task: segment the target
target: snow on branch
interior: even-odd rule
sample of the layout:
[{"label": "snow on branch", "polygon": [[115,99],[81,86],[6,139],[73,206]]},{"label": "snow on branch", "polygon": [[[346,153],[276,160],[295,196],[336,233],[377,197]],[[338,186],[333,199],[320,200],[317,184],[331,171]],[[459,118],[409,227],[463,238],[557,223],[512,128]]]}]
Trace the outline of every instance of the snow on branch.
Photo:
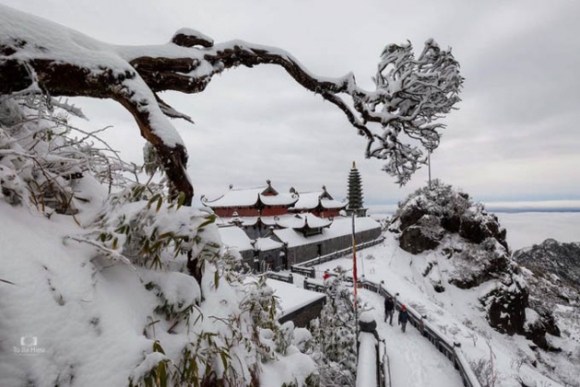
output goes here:
[{"label": "snow on branch", "polygon": [[433,40],[428,40],[420,55],[415,59],[411,44],[388,45],[382,53],[374,81],[377,88],[370,92],[357,86],[354,75],[350,73],[340,78],[326,78],[312,74],[296,59],[286,51],[236,40],[217,44],[209,37],[193,29],[179,29],[168,44],[144,46],[116,46],[100,42],[67,28],[0,5],[0,95],[13,94],[36,84],[49,96],[83,96],[115,99],[134,115],[143,137],[154,146],[163,163],[174,193],[184,192],[190,202],[194,191],[185,171],[188,155],[180,137],[167,118],[182,118],[191,122],[191,118],[177,111],[159,98],[158,93],[167,90],[194,93],[203,92],[215,74],[240,66],[251,67],[262,64],[280,65],[297,83],[335,105],[344,112],[348,120],[367,141],[366,156],[386,160],[385,171],[396,177],[399,184],[405,184],[425,160],[423,150],[432,151],[438,146],[443,125],[435,121],[448,113],[456,105],[463,80],[459,72],[459,65],[449,50],[441,50]]}]

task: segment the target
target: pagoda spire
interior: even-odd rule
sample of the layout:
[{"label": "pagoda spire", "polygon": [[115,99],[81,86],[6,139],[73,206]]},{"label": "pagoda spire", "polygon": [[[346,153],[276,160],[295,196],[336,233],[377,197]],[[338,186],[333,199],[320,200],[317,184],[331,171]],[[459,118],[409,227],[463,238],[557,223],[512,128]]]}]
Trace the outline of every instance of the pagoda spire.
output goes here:
[{"label": "pagoda spire", "polygon": [[354,213],[357,217],[362,217],[366,216],[367,209],[363,207],[363,195],[362,182],[361,177],[354,161],[353,161],[351,170],[350,171],[348,179],[348,205],[346,209],[347,214],[350,215]]}]

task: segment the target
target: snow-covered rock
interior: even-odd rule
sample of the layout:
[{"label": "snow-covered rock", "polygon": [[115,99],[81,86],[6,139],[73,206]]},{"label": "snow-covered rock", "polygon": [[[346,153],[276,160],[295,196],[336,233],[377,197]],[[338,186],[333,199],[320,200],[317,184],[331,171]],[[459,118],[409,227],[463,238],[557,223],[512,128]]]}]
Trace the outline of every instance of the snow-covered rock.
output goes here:
[{"label": "snow-covered rock", "polygon": [[[535,346],[548,350],[554,350],[546,338],[546,332],[558,333],[558,327],[552,313],[543,305],[530,301],[527,279],[519,265],[510,259],[510,252],[506,239],[507,231],[499,223],[497,216],[487,212],[482,204],[473,202],[468,194],[456,190],[451,186],[435,180],[430,187],[420,188],[400,203],[388,230],[397,234],[400,248],[417,256],[415,263],[437,293],[445,292],[449,284],[465,290],[483,286],[483,290],[478,298],[490,326],[502,333],[510,335],[518,334],[532,340]],[[576,245],[559,248],[570,253]],[[560,270],[552,274],[570,278]],[[522,259],[530,254],[530,249],[521,254]],[[528,317],[533,315],[539,317],[532,323]],[[426,253],[426,259],[419,258]]]}]

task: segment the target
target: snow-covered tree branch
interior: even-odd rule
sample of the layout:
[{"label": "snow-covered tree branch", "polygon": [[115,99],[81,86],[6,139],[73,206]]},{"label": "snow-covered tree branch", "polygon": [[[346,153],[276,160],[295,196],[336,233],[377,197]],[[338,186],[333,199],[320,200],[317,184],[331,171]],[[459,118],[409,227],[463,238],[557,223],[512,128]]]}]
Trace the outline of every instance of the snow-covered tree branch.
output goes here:
[{"label": "snow-covered tree branch", "polygon": [[147,46],[118,46],[104,43],[54,23],[0,5],[0,96],[33,89],[54,96],[83,96],[114,99],[121,104],[134,116],[143,137],[154,146],[168,176],[173,193],[184,192],[189,204],[193,196],[193,188],[186,173],[187,151],[180,137],[166,117],[190,119],[161,100],[157,93],[168,90],[190,93],[202,92],[215,75],[239,66],[251,67],[262,64],[280,65],[301,86],[320,95],[343,111],[349,121],[367,140],[366,156],[387,160],[384,170],[397,178],[398,184],[405,184],[424,161],[422,148],[431,151],[439,145],[441,123],[434,122],[450,111],[459,100],[458,96],[463,80],[459,72],[459,65],[449,50],[442,50],[433,40],[428,40],[420,55],[415,58],[411,44],[389,45],[383,50],[374,81],[377,89],[370,91],[359,88],[352,73],[339,78],[326,78],[312,74],[292,55],[280,49],[238,41],[215,44],[212,39],[193,29],[179,29],[168,44]]}]

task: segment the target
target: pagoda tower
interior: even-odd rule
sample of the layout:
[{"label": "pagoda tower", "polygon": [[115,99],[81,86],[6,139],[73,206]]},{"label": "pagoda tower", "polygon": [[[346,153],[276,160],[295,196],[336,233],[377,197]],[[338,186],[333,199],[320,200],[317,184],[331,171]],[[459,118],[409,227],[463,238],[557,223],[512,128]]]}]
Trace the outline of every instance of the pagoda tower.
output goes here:
[{"label": "pagoda tower", "polygon": [[346,213],[350,216],[354,213],[358,217],[365,217],[366,215],[367,209],[363,207],[363,198],[362,181],[358,170],[354,161],[353,162],[352,167],[349,174],[348,181],[348,204],[346,208]]}]

